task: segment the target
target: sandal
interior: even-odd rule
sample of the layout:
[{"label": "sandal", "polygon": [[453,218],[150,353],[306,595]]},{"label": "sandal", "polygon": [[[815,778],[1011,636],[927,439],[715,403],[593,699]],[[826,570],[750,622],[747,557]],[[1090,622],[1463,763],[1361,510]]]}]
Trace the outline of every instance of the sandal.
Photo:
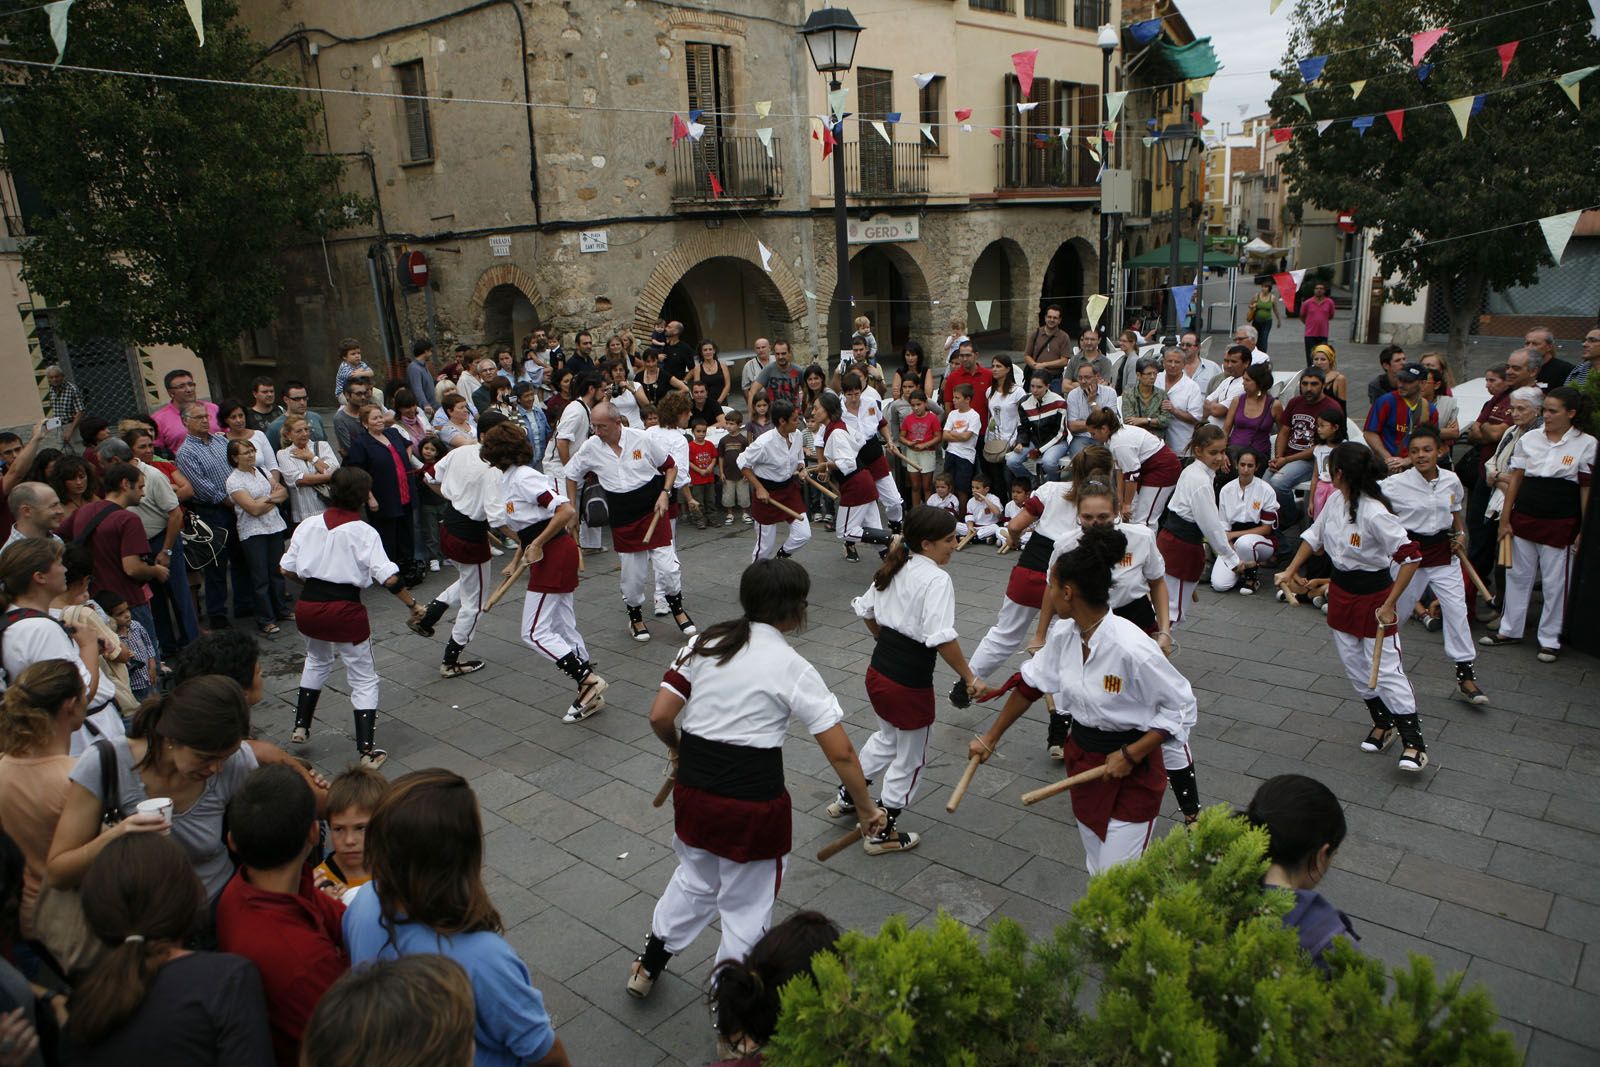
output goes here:
[{"label": "sandal", "polygon": [[278,636],[281,632],[281,628],[275,623],[267,623],[259,625],[259,631],[263,636],[272,637]]},{"label": "sandal", "polygon": [[1379,753],[1385,750],[1393,740],[1397,732],[1396,728],[1392,726],[1387,728],[1374,726],[1360,746],[1363,751],[1371,753]]},{"label": "sandal", "polygon": [[1403,771],[1414,773],[1419,772],[1428,765],[1429,759],[1425,750],[1421,750],[1408,746],[1403,752],[1398,762],[1398,768]]},{"label": "sandal", "polygon": [[309,728],[297,726],[295,727],[291,736],[291,743],[296,744],[302,744],[308,742],[309,738]]}]

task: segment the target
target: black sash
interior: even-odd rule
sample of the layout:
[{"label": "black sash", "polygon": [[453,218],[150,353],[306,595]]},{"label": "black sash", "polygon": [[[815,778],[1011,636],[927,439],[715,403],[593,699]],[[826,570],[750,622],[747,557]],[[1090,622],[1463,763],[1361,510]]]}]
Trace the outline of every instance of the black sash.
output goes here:
[{"label": "black sash", "polygon": [[1201,544],[1205,541],[1203,533],[1197,524],[1179,515],[1173,510],[1169,508],[1162,518],[1161,527],[1178,539],[1187,543],[1196,544]]},{"label": "black sash", "polygon": [[1260,522],[1235,522],[1230,526],[1230,530],[1236,532],[1247,530],[1255,529],[1264,524]]},{"label": "black sash", "polygon": [[1054,540],[1035,530],[1027,544],[1023,546],[1018,558],[1016,566],[1041,572],[1047,571],[1049,558],[1054,548]]},{"label": "black sash", "polygon": [[931,687],[937,651],[891,628],[880,625],[871,664],[880,674],[907,688],[922,689]]},{"label": "black sash", "polygon": [[610,510],[610,520],[613,528],[621,527],[637,521],[653,511],[658,497],[665,483],[662,474],[658,473],[638,489],[616,492],[605,488],[605,497]]},{"label": "black sash", "polygon": [[871,463],[884,457],[884,452],[881,441],[875,432],[873,435],[867,438],[866,442],[857,453],[857,468],[864,468]]},{"label": "black sash", "polygon": [[680,785],[734,799],[756,801],[772,800],[786,792],[781,748],[758,748],[704,739],[684,731],[680,733],[678,779]]},{"label": "black sash", "polygon": [[1424,534],[1414,531],[1407,530],[1407,535],[1421,546],[1437,545],[1449,541],[1454,527],[1448,527],[1437,532]]},{"label": "black sash", "polygon": [[[527,546],[545,530],[551,521],[547,519],[527,526],[516,533],[521,546]],[[563,534],[557,534],[557,538]]]},{"label": "black sash", "polygon": [[1140,729],[1121,731],[1102,730],[1085,725],[1074,718],[1071,725],[1071,737],[1085,751],[1102,754],[1108,754],[1142,739],[1147,731]]},{"label": "black sash", "polygon": [[1524,476],[1515,501],[1514,510],[1530,518],[1541,519],[1572,519],[1581,517],[1581,498],[1579,484],[1565,478],[1530,476]]},{"label": "black sash", "polygon": [[1386,590],[1394,583],[1389,571],[1347,570],[1335,567],[1331,575],[1331,582],[1345,592],[1358,596],[1368,595]]},{"label": "black sash", "polygon": [[1148,596],[1140,596],[1129,603],[1113,609],[1113,614],[1132,622],[1148,633],[1157,629],[1153,605]]},{"label": "black sash", "polygon": [[314,603],[347,601],[348,602],[361,602],[361,590],[354,584],[332,582],[316,578],[305,578],[300,596],[302,600]]},{"label": "black sash", "polygon": [[479,543],[486,542],[489,528],[487,521],[471,519],[450,505],[446,505],[440,520],[444,528],[453,536],[464,541]]},{"label": "black sash", "polygon": [[795,479],[793,477],[779,481],[768,480],[757,475],[757,479],[761,485],[767,489],[770,493],[777,493],[784,492],[793,485]]}]

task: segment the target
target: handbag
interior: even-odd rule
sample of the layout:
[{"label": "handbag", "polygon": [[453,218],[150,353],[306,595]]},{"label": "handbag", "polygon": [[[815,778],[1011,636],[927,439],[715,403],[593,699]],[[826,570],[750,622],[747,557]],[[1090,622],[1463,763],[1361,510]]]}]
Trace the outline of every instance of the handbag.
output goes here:
[{"label": "handbag", "polygon": [[579,513],[584,523],[592,528],[609,526],[609,505],[606,499],[603,488],[595,476],[591,475],[586,478],[579,492]]},{"label": "handbag", "polygon": [[[89,927],[84,915],[79,890],[52,886],[46,876],[36,900],[33,922],[35,940],[42,944],[64,976],[74,978],[88,971],[106,951],[106,947]],[[93,742],[100,759],[100,782],[103,801],[101,821],[102,830],[113,827],[123,819],[115,749],[109,740],[101,739]]]},{"label": "handbag", "polygon": [[983,459],[990,463],[999,463],[1005,460],[1011,450],[1011,444],[1002,436],[995,432],[992,421],[991,426],[983,444],[982,453]]},{"label": "handbag", "polygon": [[191,572],[218,565],[225,557],[229,533],[226,529],[216,530],[200,518],[194,508],[185,510],[185,523],[183,531],[183,550],[186,563]]}]

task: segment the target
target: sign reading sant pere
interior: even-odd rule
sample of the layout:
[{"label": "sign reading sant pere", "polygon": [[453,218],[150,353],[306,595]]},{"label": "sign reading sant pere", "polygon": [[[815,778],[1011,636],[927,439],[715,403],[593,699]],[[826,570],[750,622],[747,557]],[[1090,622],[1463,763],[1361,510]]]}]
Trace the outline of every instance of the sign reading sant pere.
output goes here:
[{"label": "sign reading sant pere", "polygon": [[890,216],[886,214],[876,214],[868,220],[851,219],[848,224],[848,243],[852,245],[880,243],[913,242],[920,240],[920,220],[918,216]]}]

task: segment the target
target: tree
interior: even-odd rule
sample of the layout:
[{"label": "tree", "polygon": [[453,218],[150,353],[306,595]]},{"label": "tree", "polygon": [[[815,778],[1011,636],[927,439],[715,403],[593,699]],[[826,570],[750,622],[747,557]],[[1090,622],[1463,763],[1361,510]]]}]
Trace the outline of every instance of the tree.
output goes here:
[{"label": "tree", "polygon": [[[316,105],[295,92],[33,68],[26,68],[0,97],[0,125],[6,140],[0,160],[37,199],[23,253],[23,277],[36,293],[58,309],[58,328],[69,337],[102,337],[185,345],[201,356],[218,387],[228,383],[240,333],[270,323],[283,280],[274,253],[308,236],[362,220],[367,204],[338,190],[341,162],[311,153]],[[275,81],[273,69],[257,65],[263,51],[235,24],[233,0],[206,0],[206,43],[201,47],[184,6],[175,0],[78,0],[70,10],[65,64],[213,80]],[[7,20],[9,55],[48,62],[56,56],[43,13]]]},{"label": "tree", "polygon": [[[1275,123],[1295,128],[1282,165],[1297,198],[1332,211],[1351,210],[1368,231],[1382,274],[1393,277],[1388,298],[1409,304],[1424,286],[1434,287],[1449,317],[1449,358],[1460,377],[1466,337],[1486,293],[1532,283],[1552,260],[1535,219],[1600,203],[1600,102],[1591,98],[1577,111],[1552,78],[1600,62],[1600,44],[1588,34],[1592,16],[1583,0],[1508,7],[1496,0],[1300,0],[1293,14],[1289,50],[1270,105]],[[1450,26],[1426,57],[1432,71],[1423,82],[1411,67],[1411,33]],[[1464,140],[1446,100],[1488,93]],[[1294,60],[1329,56],[1321,77],[1307,88]],[[1398,139],[1384,112],[1435,104],[1403,115],[1403,140]],[[1503,81],[1497,45],[1521,41]],[[1359,115],[1376,116],[1364,137],[1347,120]],[[1337,120],[1320,138],[1311,122],[1323,118]],[[1352,99],[1348,82],[1368,80],[1359,98]],[[1291,96],[1306,93],[1312,114],[1308,115]]]}]

